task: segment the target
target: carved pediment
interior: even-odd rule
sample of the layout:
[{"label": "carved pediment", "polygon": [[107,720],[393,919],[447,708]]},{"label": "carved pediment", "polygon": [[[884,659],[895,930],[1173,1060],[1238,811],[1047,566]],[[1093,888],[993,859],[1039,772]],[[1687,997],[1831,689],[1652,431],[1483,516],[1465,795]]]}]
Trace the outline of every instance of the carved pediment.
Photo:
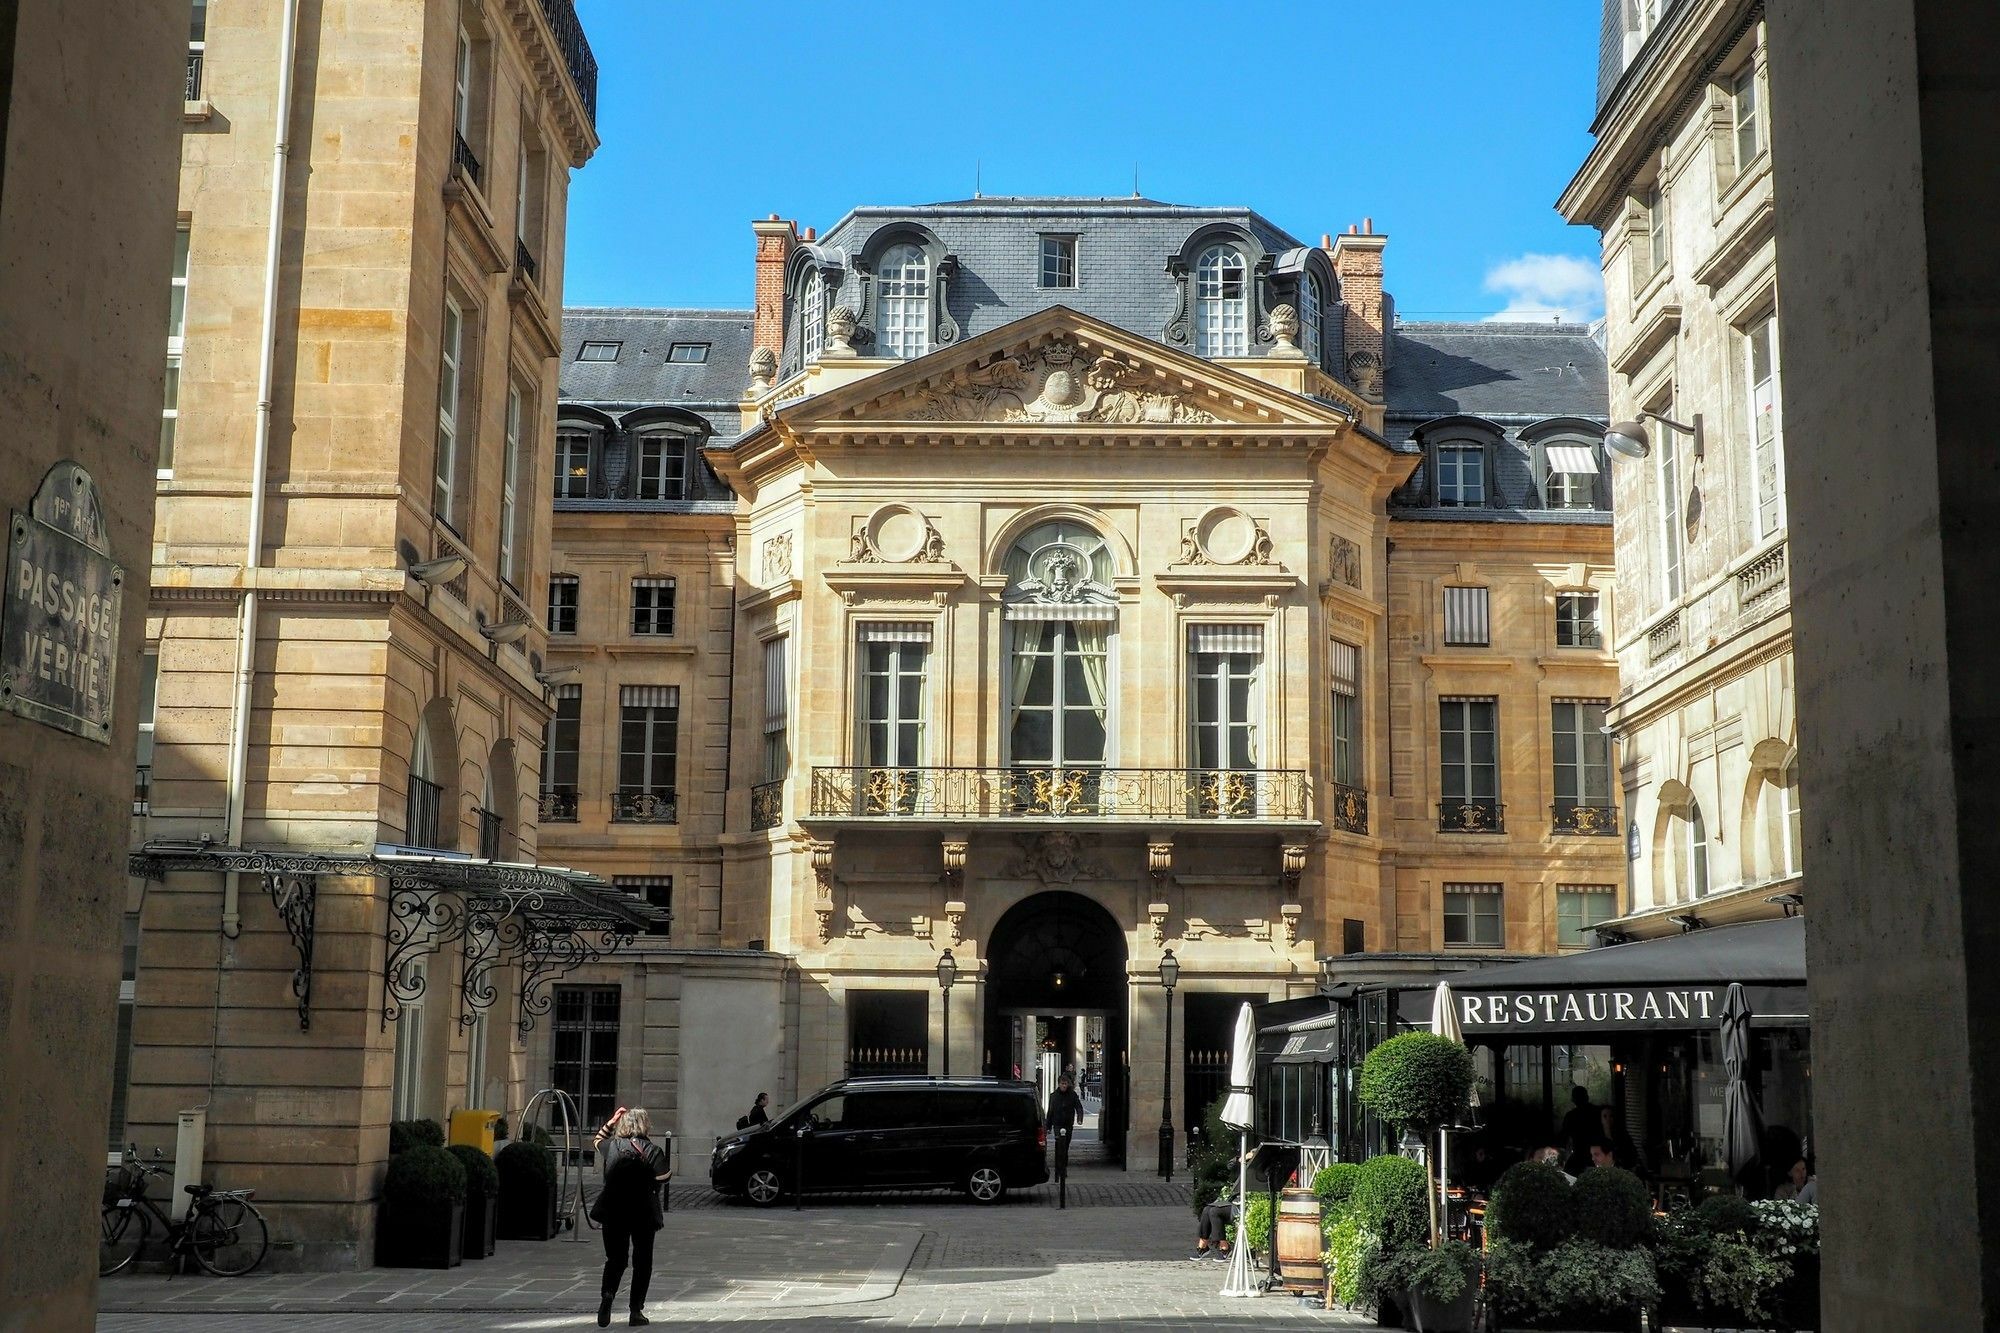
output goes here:
[{"label": "carved pediment", "polygon": [[1182,393],[1157,383],[1149,369],[1135,359],[1104,350],[1093,352],[1068,339],[1056,339],[925,385],[912,394],[907,420],[1032,423],[1215,424],[1223,420]]}]

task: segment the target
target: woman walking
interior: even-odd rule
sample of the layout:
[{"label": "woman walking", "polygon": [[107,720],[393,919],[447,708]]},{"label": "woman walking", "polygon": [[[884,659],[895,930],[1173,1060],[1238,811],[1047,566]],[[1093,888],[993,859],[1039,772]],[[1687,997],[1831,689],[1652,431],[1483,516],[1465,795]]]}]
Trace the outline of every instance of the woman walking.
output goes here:
[{"label": "woman walking", "polygon": [[604,1185],[589,1216],[602,1228],[606,1257],[597,1322],[600,1327],[608,1326],[619,1284],[629,1263],[632,1272],[629,1325],[648,1325],[643,1307],[651,1275],[655,1234],[665,1225],[659,1186],[671,1175],[664,1151],[649,1139],[649,1114],[641,1108],[627,1110],[618,1125],[617,1148],[605,1170]]}]

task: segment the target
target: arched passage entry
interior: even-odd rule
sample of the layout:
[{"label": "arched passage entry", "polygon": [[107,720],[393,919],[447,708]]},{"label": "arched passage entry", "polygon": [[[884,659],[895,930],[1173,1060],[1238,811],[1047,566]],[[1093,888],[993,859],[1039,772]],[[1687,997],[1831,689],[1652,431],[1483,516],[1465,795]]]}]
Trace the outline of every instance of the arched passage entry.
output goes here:
[{"label": "arched passage entry", "polygon": [[[1091,1019],[1102,1019],[1102,1047],[1095,1055],[1104,1080],[1099,1128],[1109,1160],[1123,1164],[1128,1098],[1128,998],[1126,937],[1116,920],[1099,903],[1074,892],[1050,891],[1030,896],[1004,913],[991,932],[987,950],[983,1064],[986,1072],[1008,1077],[1024,1043],[1032,1047],[1038,1022],[1064,1050],[1084,1050]],[[1029,1062],[1022,1061],[1024,1078],[1035,1076]]]}]

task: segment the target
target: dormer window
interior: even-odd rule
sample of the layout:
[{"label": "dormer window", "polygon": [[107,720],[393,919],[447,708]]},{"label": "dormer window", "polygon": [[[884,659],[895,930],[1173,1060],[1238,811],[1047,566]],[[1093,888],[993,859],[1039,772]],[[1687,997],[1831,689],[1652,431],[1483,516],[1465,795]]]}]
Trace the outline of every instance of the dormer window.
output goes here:
[{"label": "dormer window", "polygon": [[914,244],[898,243],[883,253],[877,267],[879,286],[879,341],[884,354],[904,359],[922,357],[929,349],[930,267],[922,250]]},{"label": "dormer window", "polygon": [[1309,362],[1316,366],[1322,365],[1322,293],[1318,275],[1307,272],[1299,286],[1300,347]]},{"label": "dormer window", "polygon": [[617,362],[622,346],[622,341],[585,341],[580,347],[576,359],[580,362]]},{"label": "dormer window", "polygon": [[710,348],[709,343],[674,343],[670,347],[667,359],[670,363],[687,364],[702,364],[707,361]]},{"label": "dormer window", "polygon": [[1040,240],[1040,286],[1044,289],[1073,289],[1077,287],[1076,259],[1077,255],[1077,237],[1072,235],[1041,235]]},{"label": "dormer window", "polygon": [[1196,266],[1197,328],[1197,354],[1207,357],[1246,356],[1249,348],[1247,282],[1247,268],[1241,251],[1230,245],[1214,245],[1203,251]]},{"label": "dormer window", "polygon": [[1479,444],[1455,443],[1438,446],[1435,452],[1437,472],[1437,504],[1443,507],[1478,507],[1486,505],[1485,448]]},{"label": "dormer window", "polygon": [[641,438],[638,445],[637,498],[643,501],[680,500],[685,498],[688,440],[681,435],[649,435]]},{"label": "dormer window", "polygon": [[588,499],[591,490],[593,432],[585,427],[564,425],[558,428],[554,460],[554,499]]},{"label": "dormer window", "polygon": [[825,329],[825,282],[818,268],[809,270],[803,286],[800,304],[800,344],[802,364],[816,363],[824,349]]}]

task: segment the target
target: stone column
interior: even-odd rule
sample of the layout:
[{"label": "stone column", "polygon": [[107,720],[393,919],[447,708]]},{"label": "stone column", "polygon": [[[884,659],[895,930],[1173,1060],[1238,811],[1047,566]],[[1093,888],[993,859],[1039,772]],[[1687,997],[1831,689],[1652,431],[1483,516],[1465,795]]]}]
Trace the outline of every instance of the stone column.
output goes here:
[{"label": "stone column", "polygon": [[2000,265],[1992,235],[2000,188],[1989,143],[2000,106],[2000,12],[1956,0],[1771,0],[1769,12],[1783,399],[1801,743],[1817,1150],[1824,1223],[1824,1329],[1974,1329],[2000,1318],[2000,1190],[2000,991],[1971,976],[2000,952],[2000,832],[1992,770],[2000,744],[1990,684],[2000,670],[1992,595],[2000,545],[1995,515],[1996,366],[2000,366]]}]

